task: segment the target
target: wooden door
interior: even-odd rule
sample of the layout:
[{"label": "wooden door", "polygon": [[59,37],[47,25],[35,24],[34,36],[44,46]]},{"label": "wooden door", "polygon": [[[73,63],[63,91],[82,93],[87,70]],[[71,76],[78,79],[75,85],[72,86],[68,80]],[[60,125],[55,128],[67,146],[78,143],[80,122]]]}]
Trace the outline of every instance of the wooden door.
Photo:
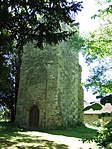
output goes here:
[{"label": "wooden door", "polygon": [[39,110],[36,105],[34,105],[30,108],[29,115],[29,125],[30,129],[37,129],[39,126]]}]

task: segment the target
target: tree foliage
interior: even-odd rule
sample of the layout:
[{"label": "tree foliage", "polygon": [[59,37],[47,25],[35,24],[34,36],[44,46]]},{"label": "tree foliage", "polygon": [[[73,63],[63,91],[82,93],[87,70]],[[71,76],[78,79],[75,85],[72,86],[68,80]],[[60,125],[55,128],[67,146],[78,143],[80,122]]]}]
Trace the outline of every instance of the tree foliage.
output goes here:
[{"label": "tree foliage", "polygon": [[85,107],[83,111],[86,111],[91,109],[95,111],[96,110],[101,110],[102,108],[101,104],[97,103],[93,103],[89,106]]},{"label": "tree foliage", "polygon": [[112,22],[111,18],[112,12],[112,6],[110,5],[109,4],[108,9],[100,10],[98,15],[94,15],[100,18],[100,25],[98,29],[93,32],[90,33],[88,38],[85,39],[85,45],[86,45],[83,49],[83,53],[86,59],[87,64],[90,66],[90,70],[91,74],[87,80],[86,86],[88,90],[88,88],[92,88],[94,94],[104,96],[107,94],[112,93],[112,75],[111,77],[112,69]]},{"label": "tree foliage", "polygon": [[[86,38],[85,42],[85,46],[83,49],[83,53],[86,59],[86,61],[91,68],[91,74],[87,80],[87,82],[85,86],[88,88],[92,88],[94,94],[100,95],[96,97],[99,98],[100,98],[100,103],[93,103],[89,106],[84,109],[84,110],[88,110],[92,108],[94,110],[100,110],[102,109],[102,105],[106,105],[104,104],[109,103],[112,105],[112,60],[112,22],[111,18],[112,14],[112,5],[109,3],[108,7],[105,9],[99,11],[99,14],[93,16],[93,18],[99,17],[101,21],[100,23],[100,27],[98,29],[91,33],[90,34],[88,38]],[[101,147],[108,148],[112,148],[112,142],[112,121],[110,121],[102,127],[103,128],[99,130],[96,137],[91,140],[95,142]],[[106,2],[112,2],[109,0],[103,0]],[[100,1],[98,0],[98,2],[102,2]]]},{"label": "tree foliage", "polygon": [[35,39],[35,46],[40,48],[44,48],[43,47],[45,43],[51,44],[55,44],[63,40],[66,40],[69,36],[73,34],[73,33],[63,29],[61,24],[63,23],[64,24],[69,25],[75,21],[75,17],[79,10],[80,12],[82,8],[81,2],[77,2],[75,1],[69,2],[66,0],[11,0],[1,0],[0,3],[0,104],[7,107],[11,110],[11,120],[14,121],[15,119],[16,107],[18,92],[20,76],[20,70],[22,61],[23,47],[27,42],[33,42]]},{"label": "tree foliage", "polygon": [[112,121],[110,121],[106,123],[101,127],[102,128],[97,131],[97,136],[96,136],[93,138],[88,141],[91,141],[96,142],[100,149],[100,146],[102,148],[111,149],[112,147],[112,138],[111,140],[112,136]]},{"label": "tree foliage", "polygon": [[36,40],[36,44],[38,47],[42,47],[43,43],[46,42],[50,44],[55,43],[64,39],[64,40],[70,35],[67,31],[62,31],[60,23],[62,22],[66,24],[69,24],[75,21],[75,16],[77,12],[81,10],[82,6],[81,7],[81,2],[77,2],[75,1],[69,2],[65,0],[38,0],[40,1],[34,0],[13,0],[5,1],[7,0],[2,0],[0,3],[0,23],[1,43],[3,43],[5,39],[4,40],[4,35],[5,33],[9,36],[10,40],[14,40],[14,38],[17,42],[17,46],[21,44],[24,44],[29,41]]},{"label": "tree foliage", "polygon": [[[11,111],[10,110],[11,114],[14,110],[14,90],[15,92],[14,87],[15,82],[14,75],[14,69],[13,56],[11,48],[9,51],[7,48],[7,46],[5,46],[4,51],[1,47],[0,52],[0,105],[4,106],[6,110],[7,109],[10,109]],[[13,118],[11,117],[10,117],[11,119]]]}]

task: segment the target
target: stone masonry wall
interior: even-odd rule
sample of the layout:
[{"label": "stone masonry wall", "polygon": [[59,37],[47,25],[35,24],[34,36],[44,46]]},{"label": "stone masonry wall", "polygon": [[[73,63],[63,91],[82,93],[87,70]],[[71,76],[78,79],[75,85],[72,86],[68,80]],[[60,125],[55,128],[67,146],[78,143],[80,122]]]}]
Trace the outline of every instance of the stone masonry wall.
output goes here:
[{"label": "stone masonry wall", "polygon": [[75,49],[70,49],[69,44],[70,43],[62,43],[59,49],[58,66],[58,97],[59,105],[61,110],[62,118],[63,116],[64,125],[69,126],[73,126],[77,124],[75,123],[82,122],[83,122],[83,115],[80,115],[79,111],[81,110],[79,109],[83,107],[82,102],[83,104],[83,94],[81,98],[80,99],[80,94],[82,94],[82,92],[79,92],[81,87],[81,69],[79,65],[78,56],[78,51],[75,51]]},{"label": "stone masonry wall", "polygon": [[80,114],[80,112],[83,107],[83,93],[82,89],[80,85],[81,81],[81,69],[78,62],[78,52],[73,49],[70,49],[69,44],[64,42],[60,44],[55,46],[50,46],[46,45],[44,50],[39,50],[41,49],[34,48],[33,44],[31,43],[25,46],[24,51],[23,60],[21,70],[21,76],[19,90],[17,106],[16,121],[21,127],[29,128],[29,111],[31,106],[35,105],[38,107],[39,111],[39,128],[58,128],[63,126],[72,126],[79,122],[79,121],[83,122],[83,114]]},{"label": "stone masonry wall", "polygon": [[22,66],[21,71],[21,76],[19,90],[18,101],[17,106],[16,121],[20,126],[28,128],[29,126],[29,110],[31,106],[36,105],[38,108],[40,112],[39,124],[39,128],[46,128],[59,127],[62,123],[62,119],[60,115],[60,110],[58,105],[57,92],[57,78],[58,74],[57,55],[56,50],[46,46],[46,50],[42,50],[34,48],[32,44],[28,44],[24,49],[25,49],[24,53]]}]

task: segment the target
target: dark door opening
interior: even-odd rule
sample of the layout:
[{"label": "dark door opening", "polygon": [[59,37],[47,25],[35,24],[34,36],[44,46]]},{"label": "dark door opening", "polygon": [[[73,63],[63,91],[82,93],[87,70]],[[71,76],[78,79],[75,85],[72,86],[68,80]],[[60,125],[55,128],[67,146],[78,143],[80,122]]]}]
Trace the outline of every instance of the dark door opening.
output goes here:
[{"label": "dark door opening", "polygon": [[30,129],[37,129],[39,126],[39,110],[36,105],[34,105],[30,108],[29,115],[29,125]]}]

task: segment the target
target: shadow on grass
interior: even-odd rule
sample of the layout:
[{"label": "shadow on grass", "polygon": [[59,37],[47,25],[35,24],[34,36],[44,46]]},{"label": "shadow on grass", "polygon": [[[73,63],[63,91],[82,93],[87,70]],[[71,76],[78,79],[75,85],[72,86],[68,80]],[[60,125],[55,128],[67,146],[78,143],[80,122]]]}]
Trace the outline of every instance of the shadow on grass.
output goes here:
[{"label": "shadow on grass", "polygon": [[83,139],[88,139],[86,140],[92,139],[95,135],[96,137],[97,131],[98,130],[86,127],[78,127],[74,128],[68,128],[65,130],[50,130],[42,131],[50,134],[59,135],[61,135],[69,137],[73,137]]},{"label": "shadow on grass", "polygon": [[58,144],[52,141],[44,140],[40,137],[42,136],[31,136],[26,133],[25,135],[25,131],[14,126],[13,124],[9,123],[0,123],[0,149],[10,149],[8,148],[13,149],[55,149],[53,148],[58,149],[67,149],[68,147],[66,145],[62,144]]}]

